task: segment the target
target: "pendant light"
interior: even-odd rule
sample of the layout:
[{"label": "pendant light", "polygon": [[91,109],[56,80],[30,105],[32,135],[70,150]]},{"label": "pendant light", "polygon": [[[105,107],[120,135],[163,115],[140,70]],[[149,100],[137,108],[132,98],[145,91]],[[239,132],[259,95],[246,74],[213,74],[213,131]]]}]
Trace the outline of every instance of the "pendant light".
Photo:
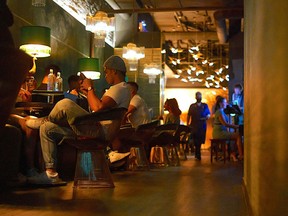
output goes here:
[{"label": "pendant light", "polygon": [[77,75],[81,75],[79,74],[82,73],[84,74],[86,78],[94,80],[99,79],[101,74],[99,71],[99,59],[95,58],[82,58],[78,59],[78,71],[79,71]]}]

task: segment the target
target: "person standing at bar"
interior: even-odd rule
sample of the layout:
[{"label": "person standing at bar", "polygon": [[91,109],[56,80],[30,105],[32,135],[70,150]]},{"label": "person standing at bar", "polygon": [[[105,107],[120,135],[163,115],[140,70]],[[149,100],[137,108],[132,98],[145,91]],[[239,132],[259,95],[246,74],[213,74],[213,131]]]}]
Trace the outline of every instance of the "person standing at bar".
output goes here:
[{"label": "person standing at bar", "polygon": [[193,142],[194,140],[195,150],[195,157],[197,160],[201,160],[201,146],[204,142],[205,144],[206,134],[207,125],[206,121],[210,118],[210,112],[207,104],[201,102],[202,100],[202,95],[200,92],[196,92],[195,96],[196,100],[196,103],[191,104],[188,111],[187,122],[187,126],[191,127]]},{"label": "person standing at bar", "polygon": [[232,101],[233,105],[237,105],[238,106],[240,111],[241,111],[241,114],[235,116],[235,124],[239,125],[239,133],[241,137],[241,144],[243,143],[242,141],[244,134],[244,98],[243,89],[242,85],[238,83],[234,85],[234,92],[232,95]]}]

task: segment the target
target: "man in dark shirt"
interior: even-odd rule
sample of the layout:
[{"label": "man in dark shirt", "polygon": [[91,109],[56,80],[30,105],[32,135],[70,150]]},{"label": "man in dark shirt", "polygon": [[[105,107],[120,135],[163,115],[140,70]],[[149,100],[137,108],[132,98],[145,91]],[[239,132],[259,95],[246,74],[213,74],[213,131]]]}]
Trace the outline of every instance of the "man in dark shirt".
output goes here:
[{"label": "man in dark shirt", "polygon": [[207,126],[206,121],[210,116],[210,112],[207,104],[201,102],[202,100],[202,95],[200,92],[196,92],[195,99],[196,97],[196,103],[191,104],[188,111],[187,122],[187,126],[191,126],[192,137],[194,142],[195,148],[195,157],[197,160],[201,160],[201,144],[205,143]]}]

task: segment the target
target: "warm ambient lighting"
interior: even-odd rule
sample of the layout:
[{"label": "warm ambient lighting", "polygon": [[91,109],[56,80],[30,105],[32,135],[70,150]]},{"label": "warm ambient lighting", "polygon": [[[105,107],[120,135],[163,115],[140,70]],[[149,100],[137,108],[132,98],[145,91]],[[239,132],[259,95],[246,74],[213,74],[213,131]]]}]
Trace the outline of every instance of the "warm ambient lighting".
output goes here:
[{"label": "warm ambient lighting", "polygon": [[39,7],[44,7],[46,4],[46,0],[32,0],[32,6]]},{"label": "warm ambient lighting", "polygon": [[149,76],[149,83],[155,83],[156,76],[162,73],[161,67],[158,65],[154,63],[150,63],[150,64],[147,65],[146,63],[144,66],[145,67],[143,71],[143,72]]},{"label": "warm ambient lighting", "polygon": [[94,80],[99,79],[100,79],[99,64],[99,59],[95,58],[82,58],[78,60],[78,75],[80,75],[80,72],[84,74],[86,78]]},{"label": "warm ambient lighting", "polygon": [[108,17],[106,12],[99,11],[94,15],[96,16],[87,16],[86,19],[86,30],[91,32],[94,33],[95,42],[95,46],[98,47],[104,47],[105,45],[105,40],[107,33],[115,30],[115,21],[113,17],[111,18]]},{"label": "warm ambient lighting", "polygon": [[41,26],[25,26],[21,28],[21,44],[20,49],[22,50],[33,57],[46,57],[50,56],[51,51],[50,44],[50,28]]},{"label": "warm ambient lighting", "polygon": [[128,60],[129,66],[130,71],[136,71],[138,66],[138,60],[145,57],[145,47],[138,47],[133,43],[128,43],[126,47],[125,45],[123,48],[123,52],[122,57]]}]

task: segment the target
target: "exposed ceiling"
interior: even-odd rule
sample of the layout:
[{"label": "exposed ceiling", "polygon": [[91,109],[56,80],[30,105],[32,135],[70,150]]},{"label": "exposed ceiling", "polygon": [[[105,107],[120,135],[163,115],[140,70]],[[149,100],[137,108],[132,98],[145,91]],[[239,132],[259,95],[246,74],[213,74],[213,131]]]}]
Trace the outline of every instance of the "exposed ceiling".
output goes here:
[{"label": "exposed ceiling", "polygon": [[[227,78],[228,71],[226,67],[228,63],[229,52],[228,45],[229,20],[234,18],[241,19],[243,16],[243,0],[105,0],[53,0],[59,4],[68,6],[72,13],[78,13],[79,21],[83,23],[87,13],[93,14],[98,10],[102,10],[110,14],[130,14],[134,13],[143,14],[150,14],[158,28],[164,37],[165,43],[163,45],[166,50],[165,58],[167,66],[173,71],[172,75],[177,75],[180,79],[178,84],[187,82],[202,86],[208,87],[209,83],[207,79],[214,79],[218,76],[218,80],[214,83],[214,87],[223,79]],[[227,81],[221,81],[223,87],[227,85]],[[223,73],[220,77],[219,71]],[[198,70],[197,76],[194,76]],[[206,59],[207,63],[203,64]],[[198,52],[195,48],[198,47]]]}]

